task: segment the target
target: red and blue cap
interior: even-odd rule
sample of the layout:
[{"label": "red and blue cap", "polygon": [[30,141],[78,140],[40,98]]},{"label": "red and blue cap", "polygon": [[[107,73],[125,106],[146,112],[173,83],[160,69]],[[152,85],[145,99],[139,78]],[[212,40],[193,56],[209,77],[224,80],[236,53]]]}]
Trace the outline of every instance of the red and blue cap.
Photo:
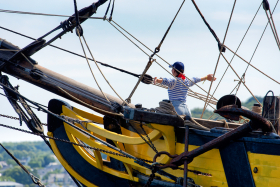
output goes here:
[{"label": "red and blue cap", "polygon": [[170,68],[174,68],[182,72],[184,72],[184,64],[181,62],[178,61],[174,63],[174,64],[169,66]]}]

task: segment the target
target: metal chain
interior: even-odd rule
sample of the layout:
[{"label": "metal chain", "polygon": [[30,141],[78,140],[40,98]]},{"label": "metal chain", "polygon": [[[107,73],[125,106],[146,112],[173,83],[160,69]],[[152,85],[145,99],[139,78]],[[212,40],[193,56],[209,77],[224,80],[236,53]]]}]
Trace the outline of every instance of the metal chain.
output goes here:
[{"label": "metal chain", "polygon": [[152,173],[149,178],[147,182],[144,186],[145,187],[149,187],[151,184],[155,176],[156,170],[156,166],[152,166],[151,170],[152,172]]},{"label": "metal chain", "polygon": [[[47,138],[59,141],[66,143],[67,143],[78,146],[85,148],[91,149],[97,151],[99,151],[105,153],[110,154],[127,158],[131,158],[127,156],[122,154],[111,151],[106,150],[89,146],[82,144],[80,144],[68,141],[68,140],[61,139],[40,134],[25,130],[10,126],[2,124],[0,124],[0,126],[14,130],[20,131],[26,133],[43,137],[43,138]],[[212,175],[208,173],[204,173],[196,170],[188,170],[188,171],[193,173],[197,175],[200,175],[207,176],[211,177]],[[138,159],[145,162],[149,163],[153,163],[153,161],[145,159],[137,158]],[[178,167],[179,170],[184,170],[184,168],[182,168]],[[12,119],[16,117],[7,116]],[[163,165],[165,164],[159,163],[157,164],[161,165]],[[1,113],[0,115],[2,116]],[[5,114],[4,116],[6,117]]]},{"label": "metal chain", "polygon": [[143,127],[142,120],[140,123],[140,126],[142,130],[146,136],[146,138],[147,138],[150,145],[153,150],[157,153],[158,153],[157,149],[156,148],[150,139],[148,135],[144,129]]},{"label": "metal chain", "polygon": [[[19,120],[21,120],[17,117],[10,116],[8,115],[0,114],[1,117],[5,117],[10,119]],[[41,123],[42,125],[47,126],[47,124],[45,123]]]},{"label": "metal chain", "polygon": [[[78,146],[85,148],[91,149],[96,151],[100,151],[101,152],[110,154],[127,158],[131,158],[127,156],[122,154],[111,151],[109,151],[102,149],[89,146],[72,142],[71,142],[67,140],[57,138],[48,136],[42,134],[34,133],[30,131],[25,130],[10,126],[2,124],[0,124],[0,126],[5,127],[10,129],[19,131],[30,134],[40,136],[42,137],[51,139],[59,141],[66,143],[67,143]],[[149,160],[138,158],[139,160],[150,163],[152,163],[154,162]]]},{"label": "metal chain", "polygon": [[[133,129],[146,143],[157,153],[158,153],[158,152],[154,146],[151,142],[151,140],[149,138],[148,136],[149,141],[146,140],[141,134],[141,132],[140,134],[138,130],[137,132],[137,130],[134,126],[129,123],[128,123]],[[142,129],[144,132],[143,128]],[[152,161],[151,163],[153,163]],[[146,135],[146,132],[145,133]]]}]

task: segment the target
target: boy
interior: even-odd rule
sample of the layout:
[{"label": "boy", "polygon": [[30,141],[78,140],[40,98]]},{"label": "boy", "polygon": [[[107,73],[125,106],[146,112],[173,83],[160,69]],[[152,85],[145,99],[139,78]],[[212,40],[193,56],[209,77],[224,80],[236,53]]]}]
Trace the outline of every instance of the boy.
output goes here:
[{"label": "boy", "polygon": [[214,75],[213,74],[209,74],[205,77],[200,78],[194,77],[191,79],[192,81],[188,80],[183,73],[184,71],[184,64],[181,62],[176,62],[171,66],[172,68],[172,74],[175,78],[176,77],[182,81],[186,86],[185,86],[179,81],[178,81],[174,78],[168,78],[170,79],[164,78],[159,78],[158,80],[156,76],[154,79],[154,84],[159,83],[168,86],[168,93],[170,102],[172,103],[178,115],[184,115],[191,116],[190,112],[186,104],[186,99],[188,91],[188,87],[192,86],[196,83],[207,80],[210,81],[213,79],[215,82],[216,78],[212,76]]}]

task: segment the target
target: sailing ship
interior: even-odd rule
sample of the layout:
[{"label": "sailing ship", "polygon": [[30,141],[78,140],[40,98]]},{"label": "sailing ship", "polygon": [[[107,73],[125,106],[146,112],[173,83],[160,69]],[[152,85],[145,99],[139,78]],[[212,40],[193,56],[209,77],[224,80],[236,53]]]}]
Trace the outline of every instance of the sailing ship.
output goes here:
[{"label": "sailing ship", "polygon": [[[99,11],[99,7],[105,6],[106,0],[100,0],[78,11],[74,0],[75,13],[52,30],[21,49],[7,40],[1,39],[0,48],[0,63],[1,71],[42,88],[94,111],[88,112],[69,104],[66,100],[56,99],[49,100],[47,109],[20,94],[19,90],[10,83],[8,76],[2,75],[0,79],[2,86],[9,101],[19,116],[20,121],[24,121],[31,131],[41,136],[50,147],[60,162],[73,178],[77,181],[77,185],[86,186],[212,186],[277,186],[279,182],[279,158],[280,154],[279,125],[279,116],[280,110],[279,97],[266,95],[262,104],[256,98],[255,112],[242,108],[241,103],[236,93],[241,86],[247,88],[245,81],[245,72],[241,77],[235,72],[238,79],[235,93],[216,99],[210,91],[202,94],[189,89],[189,96],[205,102],[205,106],[209,106],[217,108],[215,112],[226,119],[222,121],[179,116],[172,112],[172,106],[166,101],[161,102],[159,107],[155,109],[148,109],[139,104],[131,104],[131,99],[139,84],[152,84],[152,76],[146,74],[152,63],[158,63],[156,57],[162,59],[158,54],[169,31],[167,30],[159,45],[148,54],[147,64],[144,71],[140,74],[136,74],[121,68],[96,61],[90,51],[90,58],[86,55],[75,54],[94,62],[99,70],[99,65],[103,65],[137,77],[139,80],[128,98],[124,99],[117,94],[118,98],[86,85],[43,67],[33,56],[49,46],[57,47],[51,43],[59,38],[63,39],[67,32],[75,31],[80,40],[84,39],[82,23]],[[269,78],[275,85],[279,82],[258,69],[242,58],[237,51],[232,51],[224,41],[220,41],[216,34],[203,16],[196,4],[192,1],[203,20],[218,43],[219,58],[224,58],[229,68],[234,70],[224,55],[225,51],[234,53],[235,58],[240,58],[247,64]],[[270,27],[276,42],[275,48],[279,50],[280,44],[273,19],[273,9],[268,6],[267,1],[262,1],[258,10],[263,6],[268,17]],[[45,135],[41,122],[27,103],[31,103],[47,114],[47,135]],[[112,3],[111,17],[101,17],[117,27],[118,25],[112,18],[113,8],[115,1],[109,1],[108,9]],[[59,29],[59,34],[49,40],[45,38]],[[244,116],[244,124],[240,122],[240,116]],[[87,48],[86,40],[84,40],[83,48]],[[171,30],[177,13],[170,25]],[[123,34],[130,36],[124,29]],[[233,12],[236,1],[234,1],[232,11]],[[177,14],[185,2],[183,1]],[[1,10],[10,13],[13,11]],[[110,82],[106,79],[112,89]]]}]

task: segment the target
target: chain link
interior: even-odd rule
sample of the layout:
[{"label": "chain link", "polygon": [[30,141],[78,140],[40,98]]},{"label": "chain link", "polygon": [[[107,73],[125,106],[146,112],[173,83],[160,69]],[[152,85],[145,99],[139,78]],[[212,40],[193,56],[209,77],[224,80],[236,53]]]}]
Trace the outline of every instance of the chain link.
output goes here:
[{"label": "chain link", "polygon": [[145,187],[150,187],[150,186],[152,182],[155,177],[156,170],[157,170],[156,166],[152,166],[151,170],[152,172],[147,182],[144,186]]},{"label": "chain link", "polygon": [[[1,117],[5,117],[10,119],[19,120],[21,120],[17,117],[10,116],[8,115],[0,114]],[[47,126],[47,124],[45,123],[41,123],[42,125]]]},{"label": "chain link", "polygon": [[148,140],[150,146],[157,154],[158,152],[156,148],[150,139],[148,135],[144,129],[143,126],[142,122],[141,120],[140,126],[142,130],[146,136],[146,137]]},{"label": "chain link", "polygon": [[[10,126],[2,124],[0,124],[0,126],[14,130],[20,131],[26,133],[35,135],[59,141],[66,143],[67,143],[78,146],[85,148],[86,148],[101,152],[114,155],[123,157],[133,159],[125,155],[111,151],[106,150],[89,146],[83,144],[79,144],[72,142],[71,142],[67,140],[57,138],[48,136],[42,134],[34,133],[30,131],[25,130]],[[212,175],[208,173],[204,173],[196,170],[188,170],[188,171],[193,173],[197,175],[200,175],[212,177]],[[136,158],[138,159],[145,162],[149,163],[153,163],[153,161],[145,159],[140,158]],[[0,114],[0,116],[7,117],[13,119],[17,117],[8,116]],[[179,168],[181,167],[177,168],[180,170],[184,170],[184,168]],[[165,164],[159,163],[159,165],[163,165]]]}]

